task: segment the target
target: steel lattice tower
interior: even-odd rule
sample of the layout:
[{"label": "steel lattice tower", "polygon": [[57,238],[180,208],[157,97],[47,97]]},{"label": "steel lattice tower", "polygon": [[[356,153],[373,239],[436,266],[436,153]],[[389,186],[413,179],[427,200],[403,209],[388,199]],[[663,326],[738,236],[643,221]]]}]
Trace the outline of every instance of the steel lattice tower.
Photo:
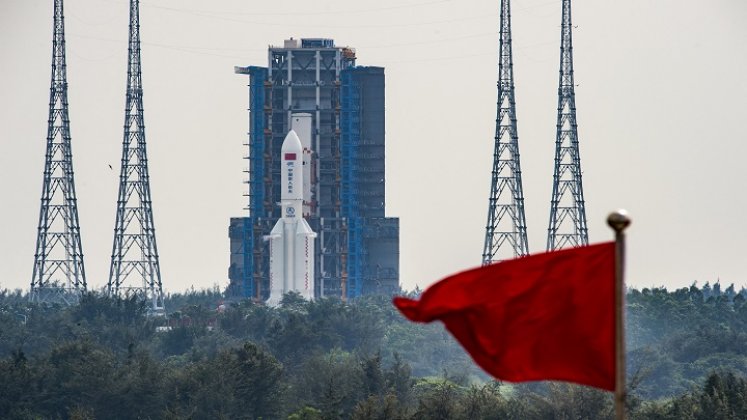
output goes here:
[{"label": "steel lattice tower", "polygon": [[[520,163],[516,117],[511,39],[510,0],[502,0],[500,16],[499,79],[497,84],[498,94],[496,128],[491,187],[485,240],[482,258],[483,264],[489,264],[503,259],[528,255],[528,246]],[[510,247],[511,252],[498,252],[505,247]]]},{"label": "steel lattice tower", "polygon": [[86,282],[74,180],[68,107],[65,50],[63,0],[54,0],[53,52],[47,142],[36,250],[30,293],[30,297],[33,302],[46,303],[64,303],[68,304],[76,302],[81,292],[86,291]]},{"label": "steel lattice tower", "polygon": [[107,287],[109,293],[127,296],[135,294],[143,297],[148,303],[152,312],[163,312],[163,295],[150,192],[143,111],[140,41],[139,0],[130,0],[130,11],[127,86],[123,146],[119,188],[110,275]]},{"label": "steel lattice tower", "polygon": [[571,6],[571,0],[563,0],[562,15],[557,126],[555,158],[547,250],[554,250],[588,244],[588,234],[582,183],[582,175],[578,142],[573,66]]}]

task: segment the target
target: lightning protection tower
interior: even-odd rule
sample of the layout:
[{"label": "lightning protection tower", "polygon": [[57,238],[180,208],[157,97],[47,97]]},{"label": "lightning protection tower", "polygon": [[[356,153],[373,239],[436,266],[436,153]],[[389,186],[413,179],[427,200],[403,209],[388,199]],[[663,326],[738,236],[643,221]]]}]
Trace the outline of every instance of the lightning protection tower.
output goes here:
[{"label": "lightning protection tower", "polygon": [[484,265],[499,261],[503,259],[527,255],[528,251],[527,234],[520,163],[516,116],[511,39],[510,0],[501,0],[500,31],[498,94],[496,128],[491,187],[485,240],[482,259]]},{"label": "lightning protection tower", "polygon": [[562,0],[562,15],[558,103],[555,160],[547,247],[548,251],[588,244],[588,234],[582,185],[582,173],[579,153],[573,68],[572,39],[571,0]]},{"label": "lightning protection tower", "polygon": [[140,43],[139,0],[130,0],[130,11],[127,86],[123,145],[119,189],[109,281],[107,287],[109,293],[125,296],[138,295],[147,300],[151,313],[163,313],[163,295],[150,192],[143,111]]},{"label": "lightning protection tower", "polygon": [[66,72],[63,0],[54,0],[54,18],[52,67],[47,142],[37,241],[30,293],[31,302],[68,304],[76,302],[81,292],[86,291],[86,282],[80,233],[73,169],[69,120]]}]

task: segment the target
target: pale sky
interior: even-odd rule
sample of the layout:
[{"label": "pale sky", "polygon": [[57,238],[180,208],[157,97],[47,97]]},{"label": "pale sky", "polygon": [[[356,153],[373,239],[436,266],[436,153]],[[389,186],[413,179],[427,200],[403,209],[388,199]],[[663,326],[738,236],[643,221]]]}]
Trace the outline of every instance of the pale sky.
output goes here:
[{"label": "pale sky", "polygon": [[[171,291],[227,285],[229,217],[245,215],[244,154],[248,121],[246,77],[233,74],[233,65],[267,65],[267,44],[279,45],[288,37],[325,37],[357,49],[358,64],[386,67],[387,215],[401,218],[400,278],[404,288],[424,287],[448,274],[480,264],[487,210],[495,124],[499,1],[480,0],[272,1],[142,0],[141,11],[145,118],[155,222],[164,289]],[[575,72],[580,148],[591,243],[613,238],[604,221],[611,209],[627,208],[633,220],[629,233],[628,284],[637,287],[658,286],[679,287],[708,281],[747,287],[746,156],[747,148],[747,3],[742,0],[575,0],[573,7]],[[84,253],[89,287],[98,289],[107,283],[113,235],[125,102],[128,8],[126,0],[65,0],[70,113],[74,163]],[[28,288],[31,278],[41,190],[47,124],[53,0],[0,0],[0,196],[0,288]],[[530,252],[545,250],[554,154],[561,0],[514,0],[512,6],[517,113]]]}]

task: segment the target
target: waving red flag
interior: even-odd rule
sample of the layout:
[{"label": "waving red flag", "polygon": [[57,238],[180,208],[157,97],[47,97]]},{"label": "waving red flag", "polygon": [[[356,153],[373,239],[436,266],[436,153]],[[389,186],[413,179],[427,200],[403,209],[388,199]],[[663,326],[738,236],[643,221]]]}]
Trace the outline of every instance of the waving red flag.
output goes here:
[{"label": "waving red flag", "polygon": [[557,380],[573,382],[613,391],[615,387],[615,243],[606,243],[539,254],[480,267],[453,275],[434,284],[423,292],[419,300],[398,297],[394,298],[394,305],[410,320],[418,322],[441,320],[479,366],[496,378],[516,382],[539,380]]}]

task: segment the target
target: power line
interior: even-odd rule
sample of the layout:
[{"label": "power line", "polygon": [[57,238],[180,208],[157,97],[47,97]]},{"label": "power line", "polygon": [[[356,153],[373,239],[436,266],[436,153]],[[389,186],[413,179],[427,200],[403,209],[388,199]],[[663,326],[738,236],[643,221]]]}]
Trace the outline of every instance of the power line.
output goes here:
[{"label": "power line", "polygon": [[306,28],[341,29],[347,28],[351,29],[370,28],[377,28],[381,29],[385,28],[408,27],[425,26],[445,24],[490,18],[494,18],[498,14],[484,14],[445,20],[422,22],[412,22],[397,24],[369,25],[354,24],[350,25],[337,25],[323,24],[313,25],[301,23],[278,23],[263,21],[255,21],[198,13],[190,13],[196,16],[226,21],[262,26],[294,28],[302,27]]},{"label": "power line", "polygon": [[235,15],[268,16],[311,16],[330,15],[353,14],[365,14],[374,12],[394,10],[409,8],[414,8],[452,2],[453,0],[438,0],[428,2],[412,4],[404,4],[395,6],[355,10],[337,10],[309,12],[285,12],[267,13],[247,12],[225,11],[198,10],[192,9],[181,9],[163,6],[150,5],[149,7],[175,11],[180,11],[195,13],[205,13],[214,14]]},{"label": "power line", "polygon": [[[261,52],[265,50],[257,49],[214,47],[203,47],[184,45],[172,45],[141,41],[141,44],[166,49],[199,55],[220,57],[241,60],[247,59],[244,55],[221,54],[212,51],[230,51],[242,53]],[[428,41],[357,47],[368,49],[405,47],[432,44],[436,44],[465,39],[492,36],[496,35],[496,32],[483,33]],[[421,59],[389,61],[384,64],[394,64],[439,61],[454,59],[471,58],[485,55],[484,53],[474,54]],[[70,34],[68,36],[105,42],[124,43],[128,41],[120,39],[112,39],[76,34]],[[521,50],[550,44],[556,41],[544,41],[542,42],[516,46],[515,50],[523,54]],[[113,55],[100,59],[88,59],[77,54],[74,54],[80,58],[89,61],[101,61],[110,59]],[[528,57],[531,61],[537,61],[529,57]]]},{"label": "power line", "polygon": [[[202,55],[216,56],[220,57],[241,59],[245,59],[245,56],[218,54],[212,53],[208,51],[228,51],[251,52],[263,51],[258,49],[245,49],[202,47],[178,45],[172,45],[141,41],[140,43],[143,45],[151,46],[178,51],[187,52]],[[114,39],[97,37],[77,34],[71,34],[68,36],[104,42],[121,43],[127,43],[128,41],[121,39]]]},{"label": "power line", "polygon": [[[274,12],[264,13],[250,12],[230,11],[226,10],[220,11],[218,10],[190,9],[156,5],[150,4],[144,6],[150,8],[195,14],[206,14],[229,15],[233,16],[240,15],[263,16],[312,16],[331,15],[354,14],[366,14],[374,12],[405,9],[408,8],[416,8],[433,5],[453,2],[455,0],[436,0],[426,2],[410,4],[402,4],[394,6],[354,10],[338,10],[305,12]],[[126,3],[121,1],[105,0],[99,0],[99,1],[111,3]]]},{"label": "power line", "polygon": [[[188,14],[199,17],[232,22],[262,26],[279,27],[286,27],[321,28],[325,29],[334,28],[342,29],[347,28],[385,28],[408,27],[438,25],[497,17],[498,13],[489,13],[443,20],[420,22],[412,22],[396,24],[368,25],[355,24],[347,25],[341,25],[319,24],[315,25],[296,22],[284,22],[278,23],[274,22],[247,20],[229,16],[297,16],[301,17],[313,15],[332,15],[346,13],[358,13],[362,14],[374,11],[399,9],[411,7],[416,7],[449,2],[454,0],[438,0],[412,5],[403,5],[356,11],[338,11],[312,12],[264,13],[229,11],[220,11],[188,9],[164,6],[148,5],[147,7],[175,12]],[[552,1],[528,6],[514,11],[523,11],[557,3]],[[98,0],[113,3],[121,3],[113,0]]]}]

